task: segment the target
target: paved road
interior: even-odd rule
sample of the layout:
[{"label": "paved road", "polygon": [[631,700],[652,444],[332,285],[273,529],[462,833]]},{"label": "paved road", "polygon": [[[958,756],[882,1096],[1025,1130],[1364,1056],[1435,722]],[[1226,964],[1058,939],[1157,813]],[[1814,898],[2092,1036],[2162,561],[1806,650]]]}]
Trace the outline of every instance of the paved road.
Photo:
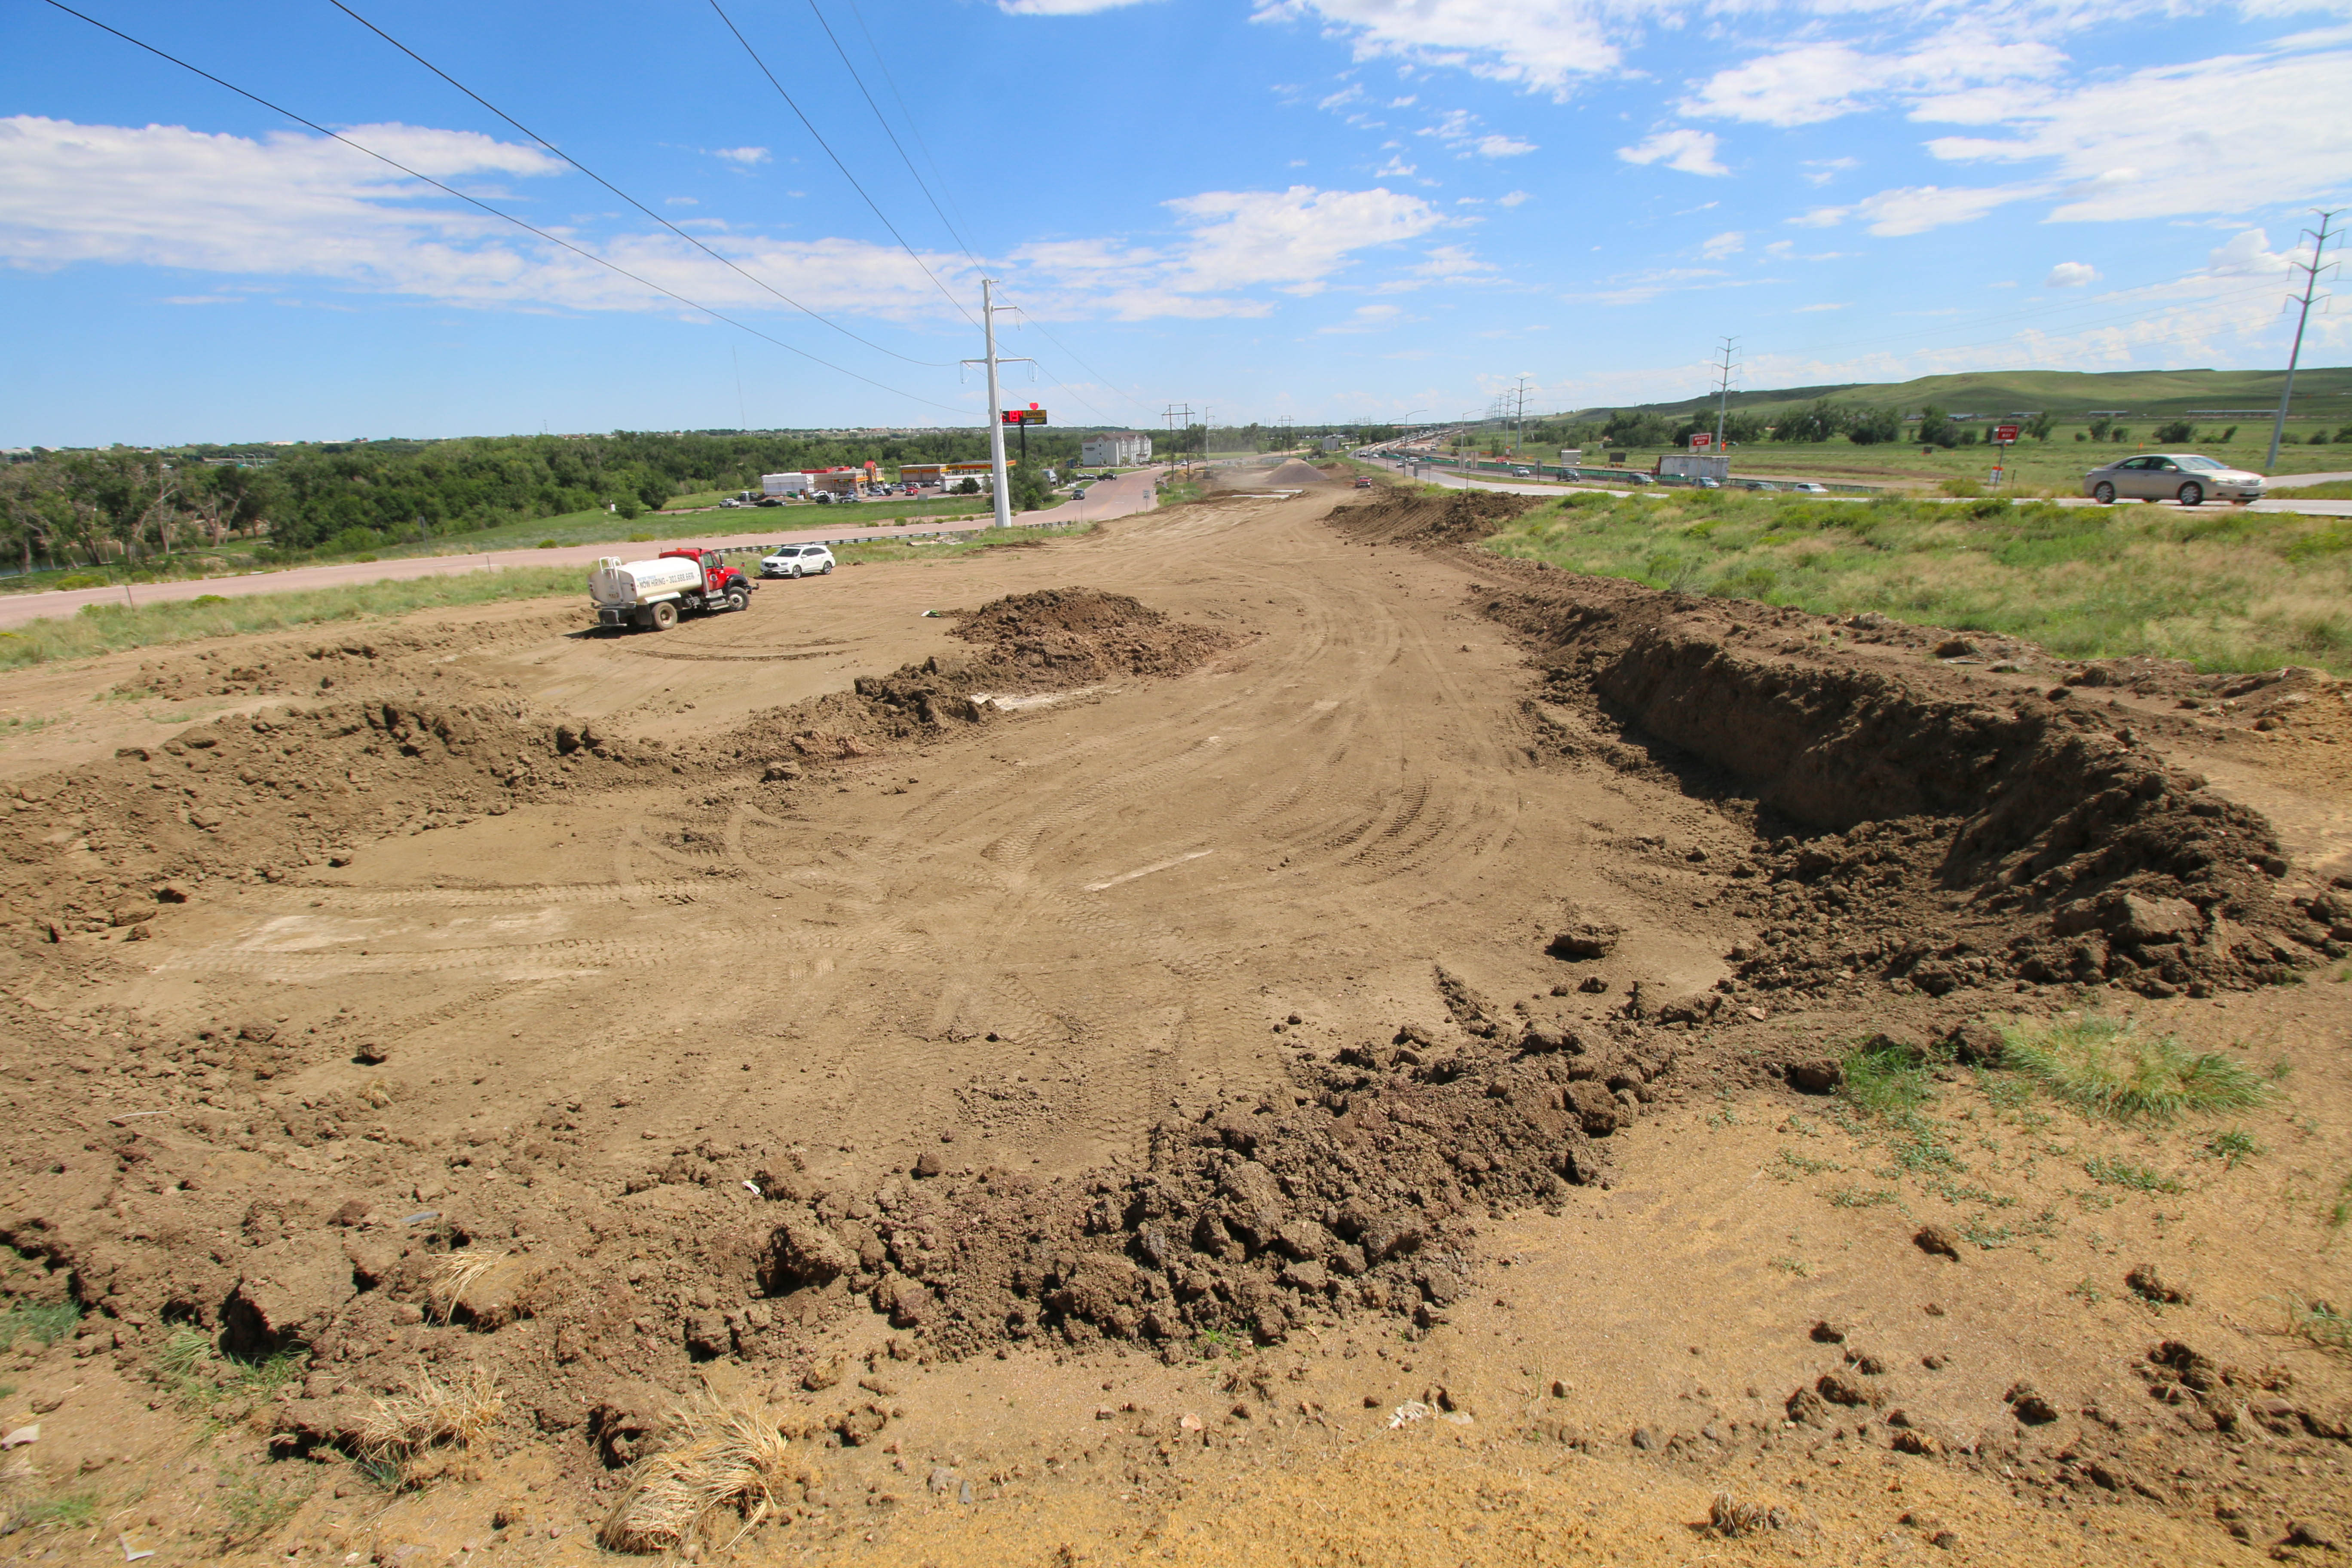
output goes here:
[{"label": "paved road", "polygon": [[[639,548],[620,542],[606,542],[551,549],[511,550],[301,567],[229,577],[0,596],[0,627],[75,614],[87,604],[146,605],[191,600],[203,595],[238,596],[360,584],[405,580],[513,567],[589,566],[605,556]],[[764,548],[780,543],[839,543],[980,531],[993,521],[984,514],[887,527],[831,526],[677,539],[644,546],[649,552],[692,543],[728,549]],[[1016,526],[1055,526],[1107,520],[1150,509],[1154,503],[1157,469],[1146,469],[1092,486],[1086,500],[1017,516]],[[739,513],[713,513],[714,524],[735,525]],[[855,517],[855,508],[835,517]]]},{"label": "paved road", "polygon": [[[1441,469],[1433,469],[1420,477],[1423,481],[1448,488],[1472,488],[1508,493],[1555,498],[1569,492],[1570,488],[1556,482],[1541,484],[1496,480],[1466,477]],[[2327,517],[2352,517],[2352,500],[2313,499],[2272,496],[2252,504],[2246,510],[2262,512]],[[2294,475],[2269,481],[2275,488],[2352,479],[2352,474]],[[1587,483],[1575,489],[1604,490],[1613,494],[1660,497],[1681,488],[1625,489]],[[2085,497],[2059,497],[2056,503],[2063,506],[2088,506],[2100,504]],[[2179,509],[2177,500],[2121,503],[2167,506]],[[1847,497],[1813,498],[1860,502],[1871,498]],[[1944,500],[1948,498],[1919,497],[1911,499]],[[2227,507],[2216,502],[2214,510],[2227,510]]]}]

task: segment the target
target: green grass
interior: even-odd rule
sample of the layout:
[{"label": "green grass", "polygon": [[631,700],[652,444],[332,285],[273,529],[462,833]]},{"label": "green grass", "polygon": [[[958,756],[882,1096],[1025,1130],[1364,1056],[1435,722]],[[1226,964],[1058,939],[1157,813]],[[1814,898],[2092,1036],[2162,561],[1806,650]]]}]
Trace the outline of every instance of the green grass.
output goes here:
[{"label": "green grass", "polygon": [[2004,1030],[2006,1065],[2054,1099],[2092,1118],[2125,1123],[2173,1121],[2181,1116],[2247,1109],[2264,1102],[2272,1091],[2260,1073],[2231,1058],[2210,1052],[2191,1052],[2173,1036],[2145,1036],[2132,1023],[2095,1016]]},{"label": "green grass", "polygon": [[2210,670],[2257,669],[2297,662],[2352,675],[2352,531],[2339,521],[2218,509],[2074,508],[1995,497],[1951,503],[1890,498],[1864,502],[1677,489],[1621,499],[1595,491],[1572,492],[1507,522],[1485,545],[1506,556],[1685,592],[1747,598],[1833,616],[1876,611],[1902,620],[2029,638],[2068,658],[2147,655],[2181,658]]},{"label": "green grass", "polygon": [[310,1363],[306,1352],[282,1351],[257,1363],[221,1355],[210,1331],[184,1323],[174,1330],[155,1356],[157,1382],[186,1408],[199,1412],[230,1399],[261,1401],[305,1375]]},{"label": "green grass", "polygon": [[1850,1052],[1843,1060],[1842,1095],[1859,1108],[1876,1115],[1889,1115],[1926,1102],[1933,1097],[1933,1082],[1924,1064],[1915,1061],[1906,1048],[1895,1045],[1864,1046]]},{"label": "green grass", "polygon": [[2181,1184],[2177,1179],[2121,1159],[2095,1156],[2084,1162],[2084,1170],[2092,1179],[2104,1184],[2129,1188],[2137,1191],[2172,1194],[2181,1192]]},{"label": "green grass", "polygon": [[2214,1135],[2203,1147],[2207,1155],[2222,1160],[2225,1169],[2232,1169],[2241,1162],[2258,1156],[2265,1152],[2263,1146],[2242,1128],[2232,1128]]},{"label": "green grass", "polygon": [[994,549],[1031,547],[1048,541],[1084,536],[1096,531],[1099,524],[1090,522],[1056,527],[1019,525],[1001,530],[991,528],[977,532],[929,540],[882,540],[851,542],[832,547],[836,560],[846,565],[910,561],[938,562]]},{"label": "green grass", "polygon": [[71,1301],[40,1305],[21,1301],[13,1302],[5,1313],[0,1313],[0,1351],[11,1350],[19,1337],[31,1338],[46,1348],[71,1332],[82,1316],[81,1309]]},{"label": "green grass", "polygon": [[423,609],[457,607],[553,596],[585,597],[585,571],[576,567],[542,567],[453,575],[146,605],[135,609],[111,605],[86,605],[75,616],[27,622],[16,631],[0,633],[0,668],[17,668],[147,647],[403,614]]},{"label": "green grass", "polygon": [[51,1526],[60,1529],[77,1529],[88,1527],[97,1517],[99,1499],[94,1491],[83,1491],[30,1500],[9,1510],[8,1527],[10,1531]]}]

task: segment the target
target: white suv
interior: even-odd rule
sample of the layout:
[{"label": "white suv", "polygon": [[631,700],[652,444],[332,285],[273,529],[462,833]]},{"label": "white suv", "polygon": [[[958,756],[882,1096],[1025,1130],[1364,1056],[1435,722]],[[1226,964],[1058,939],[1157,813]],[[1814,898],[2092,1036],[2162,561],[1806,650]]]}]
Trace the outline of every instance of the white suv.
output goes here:
[{"label": "white suv", "polygon": [[827,574],[835,569],[835,562],[828,548],[823,544],[793,545],[780,545],[775,552],[761,560],[761,575],[771,577],[798,578],[809,574]]}]

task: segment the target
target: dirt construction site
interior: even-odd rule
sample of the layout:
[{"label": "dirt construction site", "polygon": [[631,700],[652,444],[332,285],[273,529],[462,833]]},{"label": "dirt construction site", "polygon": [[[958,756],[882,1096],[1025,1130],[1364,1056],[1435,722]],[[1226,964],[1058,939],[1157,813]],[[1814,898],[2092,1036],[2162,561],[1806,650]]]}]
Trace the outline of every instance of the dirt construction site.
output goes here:
[{"label": "dirt construction site", "polygon": [[562,1564],[642,1558],[760,1563],[2324,1563],[2352,1548],[2352,704],[2315,670],[2221,676],[2155,660],[2077,664],[2000,637],[1664,593],[1494,558],[1474,546],[1522,497],[1359,490],[1297,465],[1076,537],[764,585],[749,611],[614,635],[579,596],[146,650],[0,675],[10,708],[57,715],[0,752],[10,832],[0,874],[0,1562]]}]

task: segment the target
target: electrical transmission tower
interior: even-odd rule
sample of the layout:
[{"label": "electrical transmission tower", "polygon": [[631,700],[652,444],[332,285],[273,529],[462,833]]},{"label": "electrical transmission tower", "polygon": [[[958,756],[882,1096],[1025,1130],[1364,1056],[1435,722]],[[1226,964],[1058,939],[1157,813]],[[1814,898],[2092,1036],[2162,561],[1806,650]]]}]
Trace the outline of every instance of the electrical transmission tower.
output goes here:
[{"label": "electrical transmission tower", "polygon": [[[2316,280],[2325,265],[2324,249],[2331,235],[2332,219],[2347,209],[2316,210],[2322,220],[2317,231],[2303,230],[2314,239],[2312,260],[2308,264],[2294,262],[2290,265],[2306,273],[2306,285],[2301,296],[2298,324],[2270,443],[2266,468],[2275,468],[2291,397],[2305,330],[2315,296]],[[2298,303],[2294,296],[2288,296],[2288,303]]]},{"label": "electrical transmission tower", "polygon": [[1727,390],[1736,370],[1737,337],[1725,337],[1720,342],[1720,360],[1715,364],[1718,374],[1718,417],[1715,436],[1714,450],[1718,456],[1725,451],[1725,433],[1727,411]]}]

